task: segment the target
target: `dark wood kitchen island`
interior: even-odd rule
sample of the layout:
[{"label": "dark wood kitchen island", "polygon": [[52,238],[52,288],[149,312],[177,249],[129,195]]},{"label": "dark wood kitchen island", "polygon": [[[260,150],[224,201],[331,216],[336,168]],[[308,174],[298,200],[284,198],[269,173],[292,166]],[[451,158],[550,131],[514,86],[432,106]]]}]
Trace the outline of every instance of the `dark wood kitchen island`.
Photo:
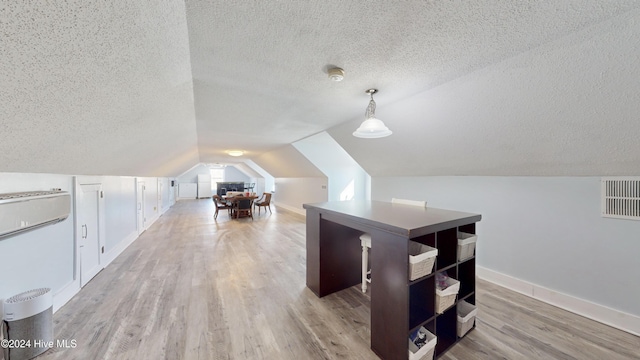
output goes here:
[{"label": "dark wood kitchen island", "polygon": [[[410,332],[422,325],[438,337],[435,353],[436,358],[458,341],[456,330],[456,308],[455,304],[440,314],[435,313],[435,272],[446,271],[449,276],[461,282],[457,301],[464,300],[475,305],[475,256],[458,262],[457,241],[459,231],[472,234],[476,233],[475,223],[481,220],[481,215],[448,210],[376,201],[336,201],[302,205],[306,210],[307,263],[306,284],[319,298],[358,284],[361,280],[362,249],[359,236],[365,233],[371,234],[371,349],[383,359],[408,359],[408,340]],[[409,240],[437,248],[438,252],[433,272],[413,281],[409,281]]]}]

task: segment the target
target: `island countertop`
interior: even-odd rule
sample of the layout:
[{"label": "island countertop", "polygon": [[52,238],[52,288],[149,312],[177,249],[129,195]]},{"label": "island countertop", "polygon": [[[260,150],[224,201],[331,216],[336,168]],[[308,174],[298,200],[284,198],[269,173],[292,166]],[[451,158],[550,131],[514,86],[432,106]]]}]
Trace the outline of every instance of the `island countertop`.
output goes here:
[{"label": "island countertop", "polygon": [[309,211],[316,211],[322,214],[324,218],[331,219],[335,215],[348,219],[357,227],[358,222],[364,227],[372,226],[387,232],[393,233],[412,238],[446,229],[480,221],[482,215],[457,211],[409,205],[378,201],[362,201],[353,200],[349,201],[334,201],[318,203],[303,204],[303,208]]}]

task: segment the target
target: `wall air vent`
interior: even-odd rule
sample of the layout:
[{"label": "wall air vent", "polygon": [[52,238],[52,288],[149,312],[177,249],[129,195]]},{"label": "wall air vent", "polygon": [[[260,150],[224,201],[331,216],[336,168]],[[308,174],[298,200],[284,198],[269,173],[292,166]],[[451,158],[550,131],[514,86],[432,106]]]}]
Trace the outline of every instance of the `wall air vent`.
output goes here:
[{"label": "wall air vent", "polygon": [[601,179],[602,209],[602,217],[623,219],[640,220],[640,177],[608,177]]},{"label": "wall air vent", "polygon": [[65,220],[68,216],[70,212],[70,195],[68,192],[59,190],[53,190],[49,191],[33,191],[25,192],[0,194],[0,240],[13,235]]}]

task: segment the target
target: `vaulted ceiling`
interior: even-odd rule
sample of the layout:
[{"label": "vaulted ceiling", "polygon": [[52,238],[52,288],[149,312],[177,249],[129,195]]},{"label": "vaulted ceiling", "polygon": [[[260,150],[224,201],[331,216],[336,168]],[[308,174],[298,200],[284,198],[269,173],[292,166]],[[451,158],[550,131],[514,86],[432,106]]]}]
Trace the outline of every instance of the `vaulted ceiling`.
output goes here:
[{"label": "vaulted ceiling", "polygon": [[[325,130],[371,175],[613,175],[639,173],[640,91],[640,17],[640,2],[587,0],[537,1],[252,1],[157,0],[148,2],[116,1],[92,3],[76,0],[55,3],[0,1],[0,171],[122,175],[175,176],[199,163],[242,161],[225,154],[230,149],[245,150],[245,157],[289,177],[314,176],[318,171],[298,157],[290,143]],[[377,88],[378,115],[395,133],[386,139],[364,140],[350,136],[364,116],[369,88]],[[347,74],[343,82],[329,82],[326,72],[330,66],[341,66]]]}]

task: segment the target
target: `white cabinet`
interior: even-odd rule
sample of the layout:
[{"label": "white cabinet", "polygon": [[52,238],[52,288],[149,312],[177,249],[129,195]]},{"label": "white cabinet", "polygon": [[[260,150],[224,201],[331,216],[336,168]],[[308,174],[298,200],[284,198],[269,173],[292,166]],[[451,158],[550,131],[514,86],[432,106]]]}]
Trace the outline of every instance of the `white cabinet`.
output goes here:
[{"label": "white cabinet", "polygon": [[199,174],[198,177],[198,184],[197,194],[198,198],[208,198],[212,197],[211,182],[211,176],[208,174]]}]

